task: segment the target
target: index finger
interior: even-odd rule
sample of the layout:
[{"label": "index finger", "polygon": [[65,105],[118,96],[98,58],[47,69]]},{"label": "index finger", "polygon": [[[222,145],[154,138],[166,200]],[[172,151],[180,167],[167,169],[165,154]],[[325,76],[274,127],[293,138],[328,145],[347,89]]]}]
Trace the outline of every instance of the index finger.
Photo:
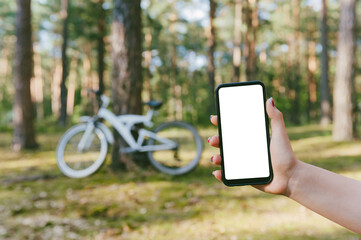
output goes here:
[{"label": "index finger", "polygon": [[210,118],[211,123],[216,126],[218,126],[218,116],[216,115],[211,115]]}]

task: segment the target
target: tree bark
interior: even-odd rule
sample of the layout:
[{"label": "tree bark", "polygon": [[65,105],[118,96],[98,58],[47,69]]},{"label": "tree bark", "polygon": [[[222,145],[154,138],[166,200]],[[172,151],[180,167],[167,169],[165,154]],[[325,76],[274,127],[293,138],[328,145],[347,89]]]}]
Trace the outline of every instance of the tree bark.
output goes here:
[{"label": "tree bark", "polygon": [[152,39],[152,35],[150,30],[149,32],[145,34],[145,49],[146,47],[144,58],[145,66],[144,87],[143,85],[145,95],[145,99],[143,100],[148,101],[152,100],[151,80],[151,73],[150,68],[152,57],[151,49]]},{"label": "tree bark", "polygon": [[4,79],[0,84],[0,102],[2,102],[4,98],[5,93],[7,88],[7,81],[6,81],[8,78],[7,73],[8,73],[10,58],[10,52],[4,43],[4,45],[5,45],[1,51],[1,55],[0,64],[1,68],[0,69],[0,78],[3,79]]},{"label": "tree bark", "polygon": [[[141,45],[142,41],[141,36],[141,15],[140,0],[114,0],[114,7],[112,29],[112,47],[113,77],[112,85],[113,93],[113,102],[114,112],[117,114],[142,114],[142,109],[141,95],[142,89],[142,68],[141,64],[142,58],[142,49]],[[122,155],[121,162],[119,151],[121,139],[117,133],[116,135],[116,140],[113,148],[112,157],[112,169],[126,168],[132,165],[131,157],[123,154]]]},{"label": "tree bark", "polygon": [[98,40],[97,38],[98,46],[98,71],[99,85],[99,89],[100,93],[103,93],[105,89],[104,78],[105,65],[104,61],[105,49],[105,45],[104,38],[106,34],[105,27],[106,26],[105,19],[105,11],[103,7],[104,0],[99,0],[98,5],[99,10],[98,29]]},{"label": "tree bark", "polygon": [[70,116],[73,114],[75,100],[76,82],[77,77],[78,57],[78,52],[75,52],[75,53],[72,60],[70,65],[68,89],[67,100],[67,106],[66,111],[67,109],[67,115]]},{"label": "tree bark", "polygon": [[258,4],[259,0],[253,0],[253,4],[252,17],[252,35],[251,50],[252,48],[251,54],[251,58],[250,75],[250,79],[253,80],[257,80],[257,56],[256,52],[257,38],[257,34],[259,26],[258,9]]},{"label": "tree bark", "polygon": [[16,38],[17,36],[14,69],[14,82],[15,92],[13,110],[13,121],[14,125],[13,140],[13,149],[16,151],[26,148],[27,149],[36,148],[38,145],[35,140],[34,115],[34,106],[31,99],[30,88],[30,81],[33,75],[33,58],[32,39],[31,16],[31,0],[17,0],[16,25]]},{"label": "tree bark", "polygon": [[177,44],[178,40],[176,34],[176,24],[179,19],[177,13],[175,9],[175,1],[173,1],[170,6],[169,23],[168,29],[170,34],[170,38],[171,40],[169,48],[170,61],[169,80],[169,90],[170,100],[168,105],[169,109],[168,117],[168,121],[181,120],[182,116],[182,103],[180,97],[180,92],[181,86],[178,84],[177,77],[179,73],[179,69],[177,65],[177,59],[178,55],[177,50]]},{"label": "tree bark", "polygon": [[307,61],[308,63],[307,70],[307,75],[308,95],[308,120],[310,121],[315,118],[316,113],[315,108],[315,104],[317,100],[317,92],[315,80],[315,75],[317,67],[316,58],[316,42],[312,40],[309,40],[308,45]]},{"label": "tree bark", "polygon": [[337,51],[336,74],[334,86],[334,108],[333,117],[334,121],[333,128],[333,139],[336,141],[347,141],[353,139],[353,130],[352,111],[353,107],[352,96],[352,91],[354,71],[355,32],[355,0],[341,0],[340,10],[339,31],[338,36]]},{"label": "tree bark", "polygon": [[172,120],[182,120],[182,111],[181,90],[181,85],[178,83],[177,78],[179,71],[177,65],[177,51],[176,38],[174,34],[171,49],[171,63],[170,76],[170,80],[171,88],[170,86],[172,101],[170,105],[173,118]]},{"label": "tree bark", "polygon": [[31,93],[32,101],[33,101],[35,105],[36,118],[39,119],[43,119],[44,117],[44,106],[43,101],[44,97],[43,88],[43,78],[41,61],[41,57],[39,51],[38,53],[35,47],[33,48],[34,62],[34,76],[31,81]]},{"label": "tree bark", "polygon": [[241,37],[242,17],[242,0],[236,0],[235,3],[235,10],[234,31],[234,36],[233,57],[233,65],[234,73],[232,81],[235,82],[240,82],[241,71],[240,66],[241,68]]},{"label": "tree bark", "polygon": [[61,61],[55,60],[54,63],[55,67],[53,71],[51,89],[52,89],[51,94],[51,102],[52,114],[56,117],[58,118],[60,115],[60,91],[60,87],[62,71],[62,66],[60,62]]},{"label": "tree bark", "polygon": [[63,21],[63,34],[62,55],[62,79],[60,85],[60,91],[61,89],[60,98],[60,104],[61,102],[60,111],[59,124],[63,126],[65,126],[66,123],[67,113],[66,109],[67,105],[67,89],[66,85],[65,85],[68,74],[68,63],[66,54],[68,39],[68,9],[69,5],[68,0],[62,0],[61,5],[61,17]]},{"label": "tree bark", "polygon": [[300,124],[300,84],[301,78],[299,57],[300,55],[300,30],[299,32],[300,24],[299,25],[300,17],[300,0],[293,0],[292,4],[293,32],[292,39],[290,43],[291,60],[290,79],[290,84],[289,82],[290,87],[289,96],[292,102],[293,101],[291,114],[290,118],[293,123]]},{"label": "tree bark", "polygon": [[214,113],[215,111],[214,88],[215,90],[215,72],[214,53],[216,45],[215,38],[215,31],[214,22],[216,10],[216,4],[214,0],[209,0],[210,8],[209,17],[210,23],[208,35],[208,58],[207,71],[208,77],[209,95],[210,99],[208,109],[209,107],[208,112],[210,113]]},{"label": "tree bark", "polygon": [[91,60],[91,53],[92,47],[90,43],[86,43],[83,47],[84,55],[82,61],[83,59],[83,67],[85,74],[83,74],[82,78],[81,97],[82,109],[84,113],[90,115],[94,114],[94,106],[92,103],[94,98],[94,94],[93,94],[88,91],[89,89],[93,89],[92,79]]},{"label": "tree bark", "polygon": [[256,48],[257,34],[259,22],[258,19],[258,6],[257,8],[258,1],[256,0],[247,0],[246,17],[246,21],[247,29],[245,39],[245,43],[246,47],[244,55],[245,55],[246,61],[246,77],[247,81],[251,81],[256,80]]},{"label": "tree bark", "polygon": [[321,23],[321,43],[322,47],[321,60],[321,81],[320,85],[321,95],[321,119],[320,124],[323,126],[330,124],[331,120],[330,93],[329,83],[328,70],[328,40],[327,17],[327,0],[322,0]]}]

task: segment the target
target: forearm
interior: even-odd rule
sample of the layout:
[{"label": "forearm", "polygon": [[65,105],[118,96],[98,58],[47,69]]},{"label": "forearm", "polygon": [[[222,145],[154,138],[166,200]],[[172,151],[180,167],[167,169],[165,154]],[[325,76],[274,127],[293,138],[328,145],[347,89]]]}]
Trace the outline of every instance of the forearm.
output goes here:
[{"label": "forearm", "polygon": [[298,160],[288,184],[288,193],[289,197],[315,212],[357,233],[361,234],[361,181],[354,180],[306,163],[299,161]]}]

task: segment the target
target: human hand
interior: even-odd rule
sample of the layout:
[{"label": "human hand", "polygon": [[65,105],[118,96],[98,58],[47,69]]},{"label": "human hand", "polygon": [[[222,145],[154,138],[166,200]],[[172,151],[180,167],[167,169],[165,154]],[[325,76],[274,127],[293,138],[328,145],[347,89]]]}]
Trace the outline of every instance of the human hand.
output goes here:
[{"label": "human hand", "polygon": [[[266,101],[266,110],[271,122],[271,128],[272,132],[271,136],[270,147],[271,158],[274,175],[272,182],[265,185],[254,185],[254,187],[263,191],[270,193],[288,195],[290,194],[288,185],[298,161],[295,156],[290,143],[285,127],[282,113],[275,107],[273,99],[271,98]],[[213,136],[208,139],[208,141],[211,146],[219,148],[219,136]],[[221,165],[222,160],[220,154],[216,154],[211,159],[212,162],[217,165]],[[217,170],[212,173],[219,181],[222,181],[222,175],[221,170]],[[218,127],[218,121],[217,116],[211,116],[211,123]]]}]

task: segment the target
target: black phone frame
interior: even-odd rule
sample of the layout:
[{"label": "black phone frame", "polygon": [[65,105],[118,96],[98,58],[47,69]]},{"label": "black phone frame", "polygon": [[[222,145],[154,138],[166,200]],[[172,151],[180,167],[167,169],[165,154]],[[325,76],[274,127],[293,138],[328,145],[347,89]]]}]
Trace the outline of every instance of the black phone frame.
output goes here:
[{"label": "black phone frame", "polygon": [[[269,121],[268,116],[266,110],[266,101],[265,88],[264,84],[260,81],[247,81],[249,82],[226,83],[218,85],[216,89],[216,105],[218,117],[218,126],[219,140],[220,152],[222,160],[221,166],[222,174],[222,179],[223,183],[227,186],[233,186],[254,185],[264,185],[270,183],[273,179],[273,171],[270,152],[270,144],[269,125]],[[235,179],[229,180],[225,178],[225,173],[223,157],[222,133],[221,126],[222,126],[221,121],[220,113],[219,96],[219,90],[222,88],[244,86],[248,86],[251,85],[262,85],[264,108],[265,120],[266,128],[267,146],[269,165],[269,170],[270,176],[263,178],[253,178]]]}]

